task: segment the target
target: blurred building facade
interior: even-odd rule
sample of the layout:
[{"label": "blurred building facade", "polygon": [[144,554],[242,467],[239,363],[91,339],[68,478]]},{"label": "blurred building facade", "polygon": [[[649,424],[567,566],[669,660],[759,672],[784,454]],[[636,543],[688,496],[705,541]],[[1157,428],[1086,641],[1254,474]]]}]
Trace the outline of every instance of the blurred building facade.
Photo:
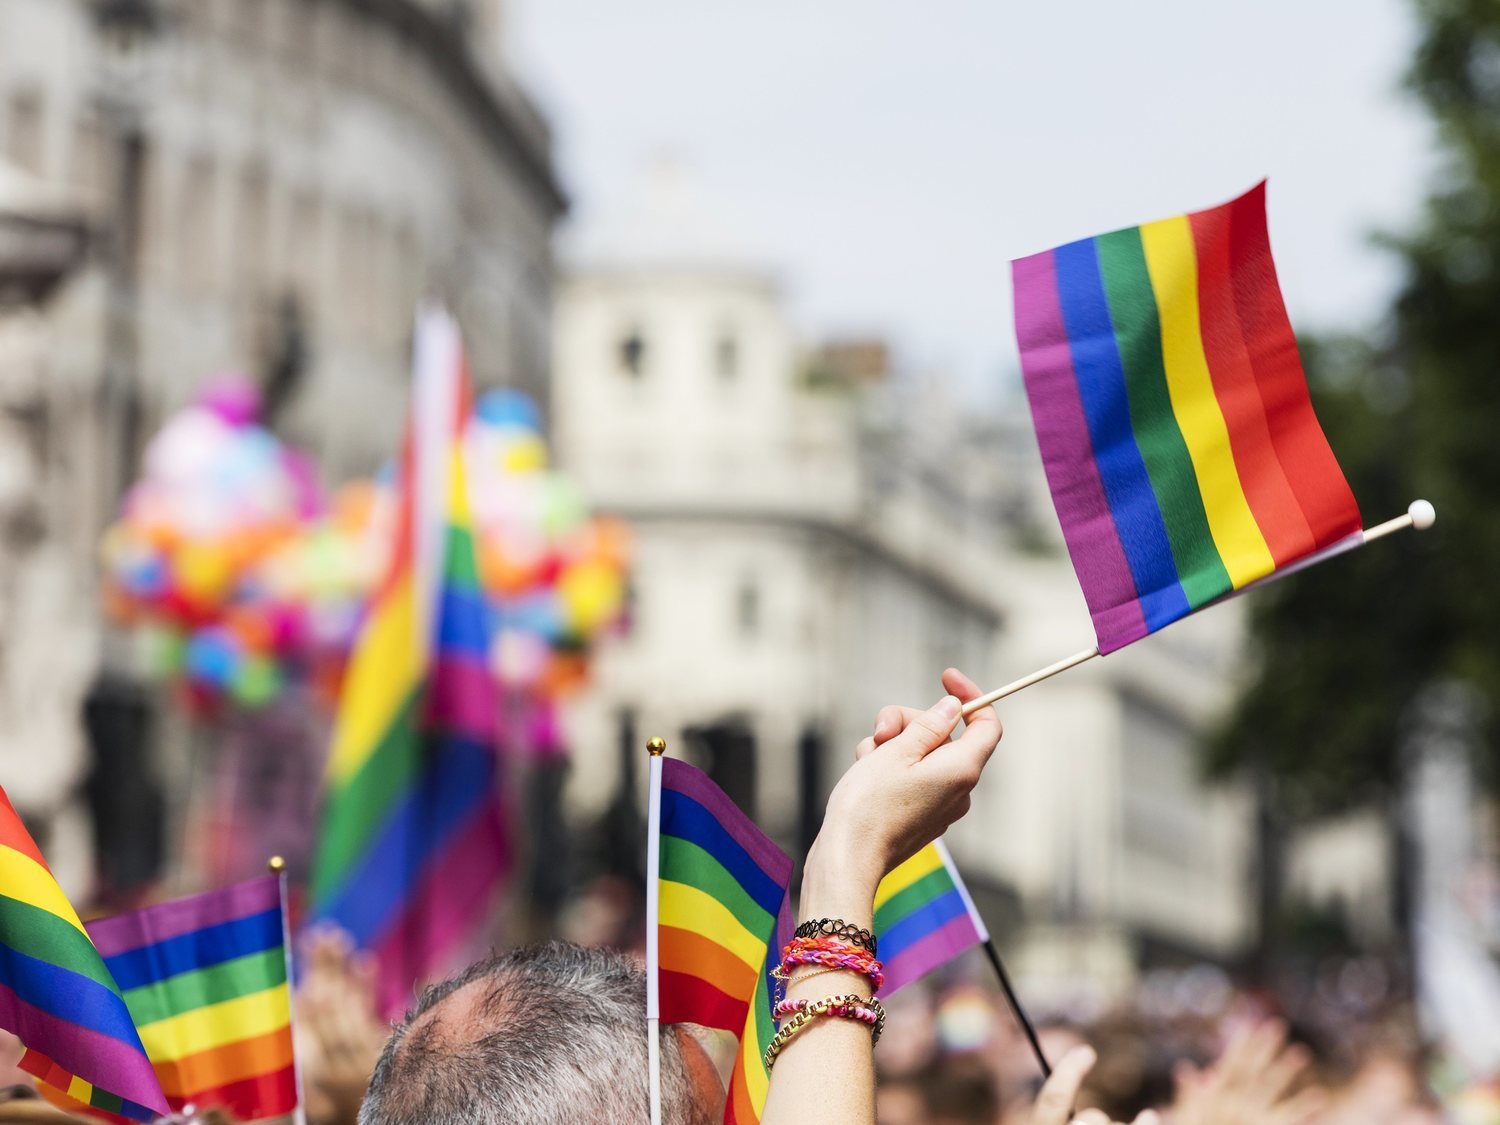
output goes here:
[{"label": "blurred building facade", "polygon": [[[504,67],[500,0],[0,0],[0,156],[77,202],[95,232],[93,254],[46,309],[46,352],[36,358],[53,455],[46,472],[50,536],[64,561],[56,602],[91,607],[96,540],[133,468],[142,439],[213,374],[234,370],[259,377],[278,431],[314,452],[333,481],[371,470],[397,446],[405,412],[413,308],[424,293],[449,297],[466,326],[475,378],[482,384],[512,384],[547,402],[552,228],[565,203],[552,171],[548,128]],[[32,801],[33,820],[43,820],[89,769],[79,733],[77,697],[56,701],[56,744],[0,745],[0,781],[10,782],[28,753],[58,761],[54,794]],[[98,636],[78,643],[96,661]]]},{"label": "blurred building facade", "polygon": [[[773,274],[704,210],[676,173],[660,170],[635,208],[578,231],[568,256],[555,318],[555,418],[560,459],[599,508],[630,520],[634,536],[634,602],[628,634],[602,654],[592,690],[571,714],[575,812],[598,815],[612,794],[641,786],[646,738],[663,734],[673,751],[701,764],[791,848],[804,846],[830,789],[883,702],[931,703],[942,667],[956,664],[990,684],[1019,676],[1092,642],[1091,627],[1052,515],[1023,399],[982,425],[933,386],[893,378],[883,348],[868,341],[804,348]],[[1229,696],[1240,618],[1229,608],[1020,695],[1001,709],[1009,732],[967,819],[951,834],[953,848],[995,930],[1009,934],[1017,969],[1039,988],[1056,981],[1059,993],[1084,976],[1121,987],[1142,964],[1195,956],[1235,957],[1252,937],[1250,805],[1239,790],[1210,790],[1197,779],[1195,738]]]}]

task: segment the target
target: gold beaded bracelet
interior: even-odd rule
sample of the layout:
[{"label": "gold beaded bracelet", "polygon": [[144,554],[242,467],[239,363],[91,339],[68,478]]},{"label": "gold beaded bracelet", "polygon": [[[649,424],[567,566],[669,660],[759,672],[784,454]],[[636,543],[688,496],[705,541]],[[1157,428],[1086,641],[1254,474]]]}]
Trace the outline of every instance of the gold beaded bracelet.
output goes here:
[{"label": "gold beaded bracelet", "polygon": [[764,1061],[768,1071],[773,1067],[776,1059],[790,1041],[816,1019],[827,1016],[855,1019],[853,1015],[846,1015],[838,1010],[859,1007],[875,1012],[876,1022],[871,1028],[873,1041],[878,1041],[884,1024],[885,1014],[883,1007],[877,999],[857,994],[846,994],[826,997],[810,1004],[790,1017],[780,1028],[765,1051]]}]

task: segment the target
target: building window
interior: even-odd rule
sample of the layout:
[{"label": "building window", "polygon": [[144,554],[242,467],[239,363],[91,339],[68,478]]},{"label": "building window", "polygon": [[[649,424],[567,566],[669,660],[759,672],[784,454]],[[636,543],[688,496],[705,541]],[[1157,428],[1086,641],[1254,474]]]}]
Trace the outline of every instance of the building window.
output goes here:
[{"label": "building window", "polygon": [[621,371],[637,378],[644,374],[647,346],[639,326],[633,326],[622,336],[617,345],[617,361]]},{"label": "building window", "polygon": [[9,104],[6,125],[6,142],[10,161],[34,175],[43,175],[44,126],[42,98],[38,91],[23,91],[13,95]]},{"label": "building window", "polygon": [[739,635],[747,640],[759,634],[761,614],[761,599],[759,586],[754,580],[748,579],[740,584],[736,596],[736,618]]},{"label": "building window", "polygon": [[732,382],[739,374],[740,360],[740,351],[738,337],[731,331],[726,329],[720,333],[715,343],[714,358],[715,371],[722,382]]}]

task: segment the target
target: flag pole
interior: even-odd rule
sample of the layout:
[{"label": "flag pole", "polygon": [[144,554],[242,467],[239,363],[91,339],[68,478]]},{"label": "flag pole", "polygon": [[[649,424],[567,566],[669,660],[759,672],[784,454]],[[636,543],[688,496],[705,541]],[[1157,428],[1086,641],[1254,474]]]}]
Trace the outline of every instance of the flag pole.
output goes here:
[{"label": "flag pole", "polygon": [[660,1057],[659,948],[658,941],[661,792],[662,760],[667,745],[661,737],[653,737],[647,744],[649,759],[648,790],[648,828],[646,874],[646,1007],[648,1041],[648,1088],[650,1125],[662,1125]]},{"label": "flag pole", "polygon": [[[280,855],[272,855],[267,862],[268,872],[277,878],[282,914],[282,930],[284,957],[286,968],[289,1008],[289,1024],[295,1037],[295,991],[293,987],[293,965],[288,896],[288,880],[285,859]],[[293,1064],[297,1098],[297,1105],[292,1115],[294,1125],[307,1125],[301,1066],[294,1053]]]},{"label": "flag pole", "polygon": [[[1418,499],[1410,504],[1406,513],[1366,530],[1358,531],[1323,549],[1246,585],[1228,596],[1235,596],[1277,580],[1405,529],[1427,530],[1436,520],[1435,508],[1429,501]],[[1090,648],[1079,652],[964,704],[961,714],[965,717],[980,709],[1054,676],[1078,666],[1100,655],[1098,648]]]}]

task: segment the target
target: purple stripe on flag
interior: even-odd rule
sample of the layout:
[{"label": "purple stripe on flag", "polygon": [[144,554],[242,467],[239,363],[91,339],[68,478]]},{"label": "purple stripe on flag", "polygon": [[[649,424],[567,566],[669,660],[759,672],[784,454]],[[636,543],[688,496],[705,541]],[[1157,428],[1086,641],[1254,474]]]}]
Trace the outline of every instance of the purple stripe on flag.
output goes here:
[{"label": "purple stripe on flag", "polygon": [[140,911],[87,923],[86,929],[102,957],[109,958],[123,952],[280,907],[281,903],[279,880],[276,876],[266,876],[221,890],[212,891],[153,906]]},{"label": "purple stripe on flag", "polygon": [[792,860],[771,842],[757,826],[702,772],[680,760],[667,758],[663,760],[662,785],[692,798],[707,810],[770,878],[784,886],[789,882],[793,866]]},{"label": "purple stripe on flag", "polygon": [[884,963],[885,981],[879,995],[883,999],[968,950],[982,944],[982,940],[971,918],[965,913],[952,919],[941,927],[913,943],[894,957]]},{"label": "purple stripe on flag", "polygon": [[156,1074],[143,1050],[107,1035],[59,1018],[21,999],[8,986],[0,985],[0,1025],[14,1033],[23,1043],[41,1053],[61,1067],[108,1092],[146,1106],[162,1114],[169,1112]]},{"label": "purple stripe on flag", "polygon": [[493,674],[483,662],[462,651],[439,651],[430,683],[428,705],[428,721],[430,726],[446,731],[464,734],[485,741],[495,741],[497,716]]},{"label": "purple stripe on flag", "polygon": [[441,852],[431,858],[420,882],[395,921],[369,945],[381,970],[377,986],[377,1005],[383,1017],[398,1018],[413,999],[412,984],[441,971],[444,958],[475,928],[476,920],[489,909],[494,891],[510,862],[509,842],[503,827],[503,812],[499,796],[486,803]]},{"label": "purple stripe on flag", "polygon": [[1069,552],[1095,625],[1100,651],[1106,654],[1146,635],[1148,631],[1118,530],[1103,487],[1089,433],[1059,300],[1054,253],[1048,251],[1013,261],[1015,320],[1023,374],[1047,477]]}]

